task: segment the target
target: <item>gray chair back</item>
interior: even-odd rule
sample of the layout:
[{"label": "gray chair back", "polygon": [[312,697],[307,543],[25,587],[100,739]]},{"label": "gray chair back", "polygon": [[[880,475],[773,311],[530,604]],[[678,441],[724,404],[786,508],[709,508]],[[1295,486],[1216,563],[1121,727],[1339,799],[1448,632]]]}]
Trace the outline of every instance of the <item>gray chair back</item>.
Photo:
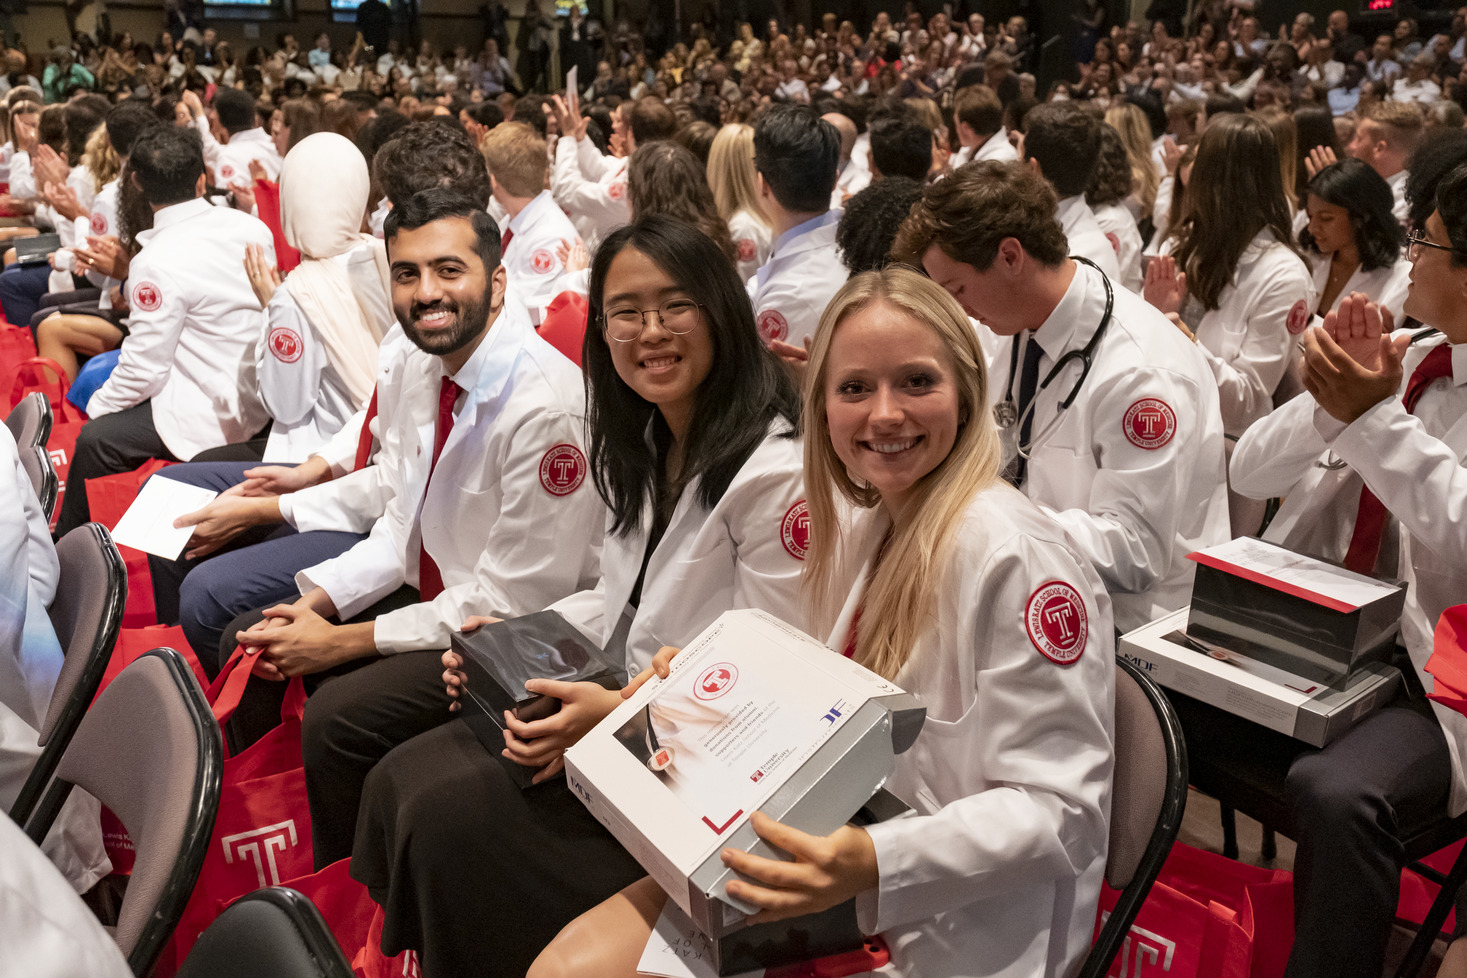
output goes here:
[{"label": "gray chair back", "polygon": [[102,680],[119,635],[127,593],[127,578],[124,564],[106,529],[98,523],[88,523],[70,532],[56,546],[60,569],[56,595],[47,611],[65,657],[38,738],[43,750],[10,810],[11,819],[23,825],[33,811]]},{"label": "gray chair back", "polygon": [[22,452],[29,447],[44,446],[49,438],[53,424],[53,412],[45,393],[34,391],[22,397],[4,421]]},{"label": "gray chair back", "polygon": [[49,518],[54,509],[59,492],[59,476],[44,446],[32,446],[27,448],[19,448],[19,455],[21,464],[31,484],[43,514]]},{"label": "gray chair back", "polygon": [[84,789],[113,811],[126,828],[135,849],[135,861],[127,891],[120,906],[115,936],[135,975],[146,975],[176,926],[200,871],[216,818],[222,774],[222,744],[218,728],[202,690],[181,656],[171,649],[154,649],[128,666],[97,699],[82,720],[57,767],[54,780],[26,827],[27,834],[39,845],[74,785]]},{"label": "gray chair back", "polygon": [[1078,974],[1079,978],[1099,978],[1106,973],[1163,864],[1180,827],[1187,797],[1187,767],[1185,746],[1179,720],[1160,687],[1132,664],[1117,656],[1115,704],[1115,759],[1106,881],[1121,893]]},{"label": "gray chair back", "polygon": [[305,896],[290,888],[272,887],[254,891],[230,906],[204,931],[176,976],[180,978],[351,978],[353,970],[318,910]]}]

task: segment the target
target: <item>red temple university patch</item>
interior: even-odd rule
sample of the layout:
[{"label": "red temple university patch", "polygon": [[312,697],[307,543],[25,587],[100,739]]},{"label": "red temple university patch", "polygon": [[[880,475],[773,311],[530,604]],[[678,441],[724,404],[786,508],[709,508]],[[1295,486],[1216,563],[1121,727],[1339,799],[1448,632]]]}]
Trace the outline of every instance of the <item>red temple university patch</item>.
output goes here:
[{"label": "red temple university patch", "polygon": [[694,685],[694,694],[696,698],[706,701],[719,698],[731,690],[736,683],[739,673],[737,667],[731,663],[721,662],[705,669]]},{"label": "red temple university patch", "polygon": [[626,192],[626,184],[623,182],[617,182],[610,185],[608,189],[609,197],[613,200],[619,201],[625,198]]},{"label": "red temple university patch", "polygon": [[551,251],[545,248],[540,248],[533,252],[531,259],[531,269],[538,274],[544,274],[552,270],[555,265],[555,256]]},{"label": "red temple university patch", "polygon": [[784,316],[776,310],[771,309],[760,313],[757,320],[758,332],[766,345],[776,341],[782,341],[786,339],[789,333],[788,323]]},{"label": "red temple university patch", "polygon": [[1303,299],[1299,299],[1291,308],[1286,319],[1286,328],[1290,334],[1297,335],[1303,332],[1309,321],[1310,317],[1307,302]]},{"label": "red temple university patch", "polygon": [[1052,581],[1043,585],[1032,594],[1027,604],[1025,614],[1025,626],[1032,643],[1045,656],[1060,664],[1070,664],[1079,659],[1084,650],[1088,633],[1088,620],[1083,600],[1071,586],[1061,581]]},{"label": "red temple university patch", "polygon": [[1144,398],[1132,404],[1123,418],[1123,428],[1126,438],[1137,447],[1149,450],[1157,449],[1167,444],[1173,437],[1176,431],[1176,418],[1174,412],[1166,402],[1155,398]]},{"label": "red temple university patch", "polygon": [[95,212],[91,214],[89,222],[89,229],[94,236],[101,236],[107,234],[108,224],[105,215],[99,212]]},{"label": "red temple university patch", "polygon": [[742,239],[737,242],[738,258],[739,262],[749,262],[754,260],[757,254],[757,250],[755,242],[751,239]]},{"label": "red temple university patch", "polygon": [[586,460],[579,448],[570,444],[561,444],[553,447],[544,455],[540,467],[540,480],[546,491],[555,496],[565,496],[575,491],[584,481],[587,470]]},{"label": "red temple university patch", "polygon": [[781,534],[784,547],[796,559],[805,560],[809,541],[809,524],[810,520],[807,503],[802,498],[787,511],[782,521]]},{"label": "red temple university patch", "polygon": [[137,309],[150,312],[158,309],[161,305],[161,291],[154,283],[147,281],[141,281],[132,289],[132,302]]},{"label": "red temple university patch", "polygon": [[301,358],[303,351],[303,343],[301,337],[294,331],[286,327],[276,327],[269,332],[268,343],[271,353],[279,360],[284,363],[293,363]]}]

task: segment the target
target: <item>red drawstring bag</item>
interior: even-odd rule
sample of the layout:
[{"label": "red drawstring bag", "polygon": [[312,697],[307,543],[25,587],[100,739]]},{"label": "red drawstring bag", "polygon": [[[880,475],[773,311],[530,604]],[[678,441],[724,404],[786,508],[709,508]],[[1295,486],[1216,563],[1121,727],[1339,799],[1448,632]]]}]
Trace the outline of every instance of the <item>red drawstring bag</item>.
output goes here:
[{"label": "red drawstring bag", "polygon": [[[1292,876],[1289,872],[1260,869],[1176,842],[1107,974],[1114,977],[1165,972],[1169,978],[1280,978],[1293,942],[1293,911]],[[1104,886],[1096,930],[1118,900],[1119,892]]]},{"label": "red drawstring bag", "polygon": [[588,305],[586,298],[573,291],[566,291],[561,293],[551,302],[538,329],[538,334],[579,367],[582,359],[583,342],[587,319]]},{"label": "red drawstring bag", "polygon": [[[152,459],[137,470],[87,480],[87,493],[91,520],[103,524],[110,532],[134,501],[141,486],[152,474],[173,463]],[[124,546],[118,546],[128,573],[129,592],[123,620],[124,627],[139,628],[158,623],[147,553]]]},{"label": "red drawstring bag", "polygon": [[[225,760],[218,815],[210,845],[198,879],[171,943],[172,960],[181,962],[201,934],[229,902],[259,888],[314,874],[310,811],[307,802],[300,744],[300,727],[306,696],[301,678],[290,679],[281,714],[281,724],[244,751]],[[221,725],[233,714],[243,696],[257,652],[249,653],[237,648],[207,692]]]}]

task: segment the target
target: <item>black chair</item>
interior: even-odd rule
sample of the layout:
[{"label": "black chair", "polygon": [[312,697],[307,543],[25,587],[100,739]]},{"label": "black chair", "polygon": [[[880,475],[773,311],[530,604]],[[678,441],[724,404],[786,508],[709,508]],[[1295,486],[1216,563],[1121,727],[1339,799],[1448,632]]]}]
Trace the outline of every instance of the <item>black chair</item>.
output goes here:
[{"label": "black chair", "polygon": [[11,807],[10,818],[23,826],[35,807],[99,687],[119,635],[127,594],[127,579],[124,563],[104,526],[90,522],[68,533],[56,546],[60,569],[56,594],[47,612],[65,657],[39,735],[38,744],[44,749]]},{"label": "black chair", "polygon": [[102,693],[83,718],[56,769],[55,777],[24,829],[39,846],[74,786],[79,786],[113,811],[127,830],[135,846],[135,865],[119,910],[115,937],[135,976],[146,976],[176,927],[200,872],[217,816],[222,776],[222,744],[218,726],[202,690],[182,656],[170,649],[154,649],[128,666]]},{"label": "black chair", "polygon": [[44,446],[49,438],[54,420],[52,409],[45,393],[33,391],[18,402],[7,417],[5,423],[15,440],[18,447],[23,453],[27,447]]},{"label": "black chair", "polygon": [[353,970],[317,908],[301,893],[283,886],[255,890],[232,905],[205,930],[177,973],[177,978],[353,978]]},{"label": "black chair", "polygon": [[1109,969],[1164,862],[1180,829],[1187,799],[1188,763],[1180,722],[1161,688],[1139,669],[1118,656],[1115,704],[1115,768],[1106,881],[1121,894],[1102,927],[1076,978],[1102,978]]},{"label": "black chair", "polygon": [[19,449],[21,465],[28,477],[40,506],[42,514],[49,518],[53,511],[59,494],[59,476],[44,445]]}]

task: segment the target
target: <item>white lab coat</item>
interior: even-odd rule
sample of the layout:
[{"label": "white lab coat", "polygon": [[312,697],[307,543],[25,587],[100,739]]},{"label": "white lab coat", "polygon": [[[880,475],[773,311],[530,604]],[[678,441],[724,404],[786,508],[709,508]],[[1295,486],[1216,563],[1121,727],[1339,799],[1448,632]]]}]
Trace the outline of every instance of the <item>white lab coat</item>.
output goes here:
[{"label": "white lab coat", "polygon": [[[1380,306],[1390,310],[1395,326],[1405,321],[1403,306],[1409,286],[1411,263],[1404,256],[1390,264],[1367,272],[1359,265],[1340,291],[1329,311],[1337,311],[1341,301],[1354,292],[1363,293]],[[1330,267],[1330,255],[1311,254],[1312,289],[1317,307],[1327,285]],[[1316,311],[1309,325],[1322,325],[1323,317]]]},{"label": "white lab coat", "polygon": [[237,182],[253,184],[250,170],[250,163],[257,160],[261,163],[269,180],[277,182],[283,161],[269,134],[263,128],[258,127],[232,134],[228,143],[220,147],[215,169],[216,185],[227,189]]},{"label": "white lab coat", "polygon": [[834,238],[842,210],[834,209],[789,230],[776,239],[769,258],[748,283],[760,335],[766,344],[778,340],[801,347],[806,338],[813,337],[826,306],[850,275],[839,257]]},{"label": "white lab coat", "polygon": [[1141,256],[1143,244],[1137,223],[1129,208],[1122,203],[1111,203],[1093,209],[1094,219],[1111,244],[1115,252],[1120,275],[1117,283],[1136,294],[1142,294],[1144,283]]},{"label": "white lab coat", "polygon": [[272,234],[260,220],[236,210],[212,207],[202,198],[165,207],[156,214],[153,228],[137,235],[143,249],[132,259],[129,275],[130,330],[114,372],[87,405],[92,418],[121,411],[151,399],[154,423],[165,446],[177,457],[185,460],[208,448],[243,441],[260,431],[268,417],[257,397],[252,346],[258,337],[260,306],[243,267],[247,244],[260,245],[271,263],[275,262]]},{"label": "white lab coat", "polygon": [[132,973],[117,943],[47,858],[6,815],[0,814],[0,850],[6,857],[0,860],[0,919],[4,939],[0,941],[0,973],[35,978],[69,978],[84,975],[90,978],[128,978]]},{"label": "white lab coat", "polygon": [[386,510],[367,537],[343,555],[296,574],[302,595],[317,585],[325,589],[343,619],[352,617],[404,584],[419,585],[419,551],[425,547],[439,569],[446,590],[433,599],[376,618],[374,638],[380,653],[443,648],[468,615],[490,613],[502,617],[527,614],[595,584],[605,509],[591,482],[585,460],[583,379],[578,368],[536,334],[522,305],[510,297],[478,348],[453,379],[467,392],[459,397],[455,422],[432,477],[428,482],[443,368],[441,359],[421,353],[411,355],[403,369],[402,400],[386,420],[377,465],[390,486]]},{"label": "white lab coat", "polygon": [[[261,328],[255,351],[257,382],[261,400],[274,420],[264,456],[271,463],[301,462],[317,452],[359,409],[313,324],[309,321],[291,292],[291,277],[286,278],[261,314]],[[366,295],[377,307],[367,313],[377,322],[392,321],[393,317],[372,250],[364,245],[330,259],[345,268],[359,302]],[[294,342],[270,342],[276,330],[283,330]]]},{"label": "white lab coat", "polygon": [[[1058,526],[1001,482],[977,494],[958,528],[946,561],[946,578],[936,592],[933,625],[924,631],[895,683],[920,697],[928,713],[917,742],[899,757],[887,787],[918,814],[867,827],[877,855],[879,886],[856,897],[858,921],[864,933],[880,933],[892,952],[889,974],[951,978],[1060,978],[1071,973],[1090,947],[1107,853],[1114,751],[1114,642],[1110,605],[1100,580]],[[854,588],[826,644],[844,648],[870,565],[888,524],[884,511],[858,513],[849,535]],[[1046,612],[1070,611],[1067,619],[1045,621]],[[1075,619],[1083,604],[1084,633]]]},{"label": "white lab coat", "polygon": [[[9,431],[0,426],[0,498],[7,500],[0,512],[0,558],[9,571],[0,583],[0,814],[10,809],[40,755],[38,733],[48,711],[54,686],[63,662],[63,654],[46,610],[55,597],[59,579],[59,563],[46,522]],[[100,808],[94,797],[78,791],[71,795],[41,847],[77,892],[85,892],[112,869],[103,849],[99,820]],[[2,944],[12,942],[16,935],[8,933]]]},{"label": "white lab coat", "polygon": [[627,192],[627,159],[603,156],[589,139],[576,140],[573,136],[562,136],[557,144],[551,180],[552,196],[569,217],[591,254],[605,236],[631,220],[630,205]]},{"label": "white lab coat", "polygon": [[1069,254],[1086,258],[1095,263],[1113,282],[1120,283],[1122,279],[1116,248],[1097,221],[1093,212],[1081,194],[1059,200],[1056,216],[1060,222],[1068,243]]},{"label": "white lab coat", "polygon": [[[1114,601],[1116,624],[1125,632],[1188,605],[1195,566],[1185,555],[1229,539],[1222,432],[1215,386],[1197,349],[1156,310],[1135,294],[1117,287],[1111,324],[1095,350],[1091,372],[1068,410],[1058,409],[1081,373],[1078,357],[1035,397],[1031,436],[1032,449],[1023,491],[1066,529],[1077,548],[1090,559]],[[1040,382],[1065,353],[1083,349],[1104,316],[1105,291],[1097,271],[1077,263],[1075,276],[1062,300],[1035,335],[1045,351],[1039,366]],[[1024,343],[1022,337],[1001,344],[990,384],[990,400],[997,405],[1012,391],[1016,400],[1019,377],[1009,377],[1010,342]],[[1171,420],[1172,434],[1162,428],[1148,438],[1144,415]],[[1004,438],[1006,461],[1015,457],[1018,425]]]},{"label": "white lab coat", "polygon": [[533,313],[549,305],[560,291],[557,284],[564,267],[557,250],[562,244],[573,245],[579,236],[572,222],[556,203],[549,191],[541,191],[520,213],[501,226],[501,230],[512,232],[513,236],[502,257],[509,285]]},{"label": "white lab coat", "polygon": [[[382,467],[372,463],[358,469],[355,463],[366,412],[365,406],[347,420],[340,429],[314,453],[330,465],[333,477],[329,481],[278,497],[282,518],[299,531],[334,530],[366,534],[383,514],[392,489]],[[375,450],[371,458],[380,452],[383,418],[395,417],[402,397],[403,372],[409,358],[417,349],[407,338],[400,325],[394,323],[382,339],[378,352],[378,373],[375,391],[378,401],[378,412],[371,421]]]},{"label": "white lab coat", "polygon": [[37,197],[38,191],[36,186],[32,161],[28,153],[17,149],[11,157],[10,166],[9,193],[18,200],[24,201],[33,200]]},{"label": "white lab coat", "polygon": [[724,611],[754,607],[787,621],[801,622],[800,577],[809,522],[804,502],[801,441],[790,436],[788,423],[775,421],[762,444],[750,456],[711,511],[699,503],[696,480],[684,488],[665,531],[647,565],[639,606],[631,609],[628,602],[643,563],[654,514],[649,503],[637,528],[624,536],[611,535],[609,518],[601,556],[601,576],[594,588],[567,597],[551,605],[598,646],[607,646],[624,615],[632,616],[624,647],[624,654],[630,677],[650,666],[653,657],[664,644],[680,647],[695,638]]},{"label": "white lab coat", "polygon": [[971,157],[972,161],[980,161],[991,160],[1001,162],[1018,161],[1018,153],[1010,143],[1008,130],[1003,126],[972,152]]},{"label": "white lab coat", "polygon": [[731,216],[727,223],[730,234],[738,253],[737,268],[741,280],[746,281],[767,261],[771,250],[773,236],[771,227],[755,215],[746,210],[740,210]]},{"label": "white lab coat", "polygon": [[[1435,679],[1423,669],[1433,650],[1434,628],[1446,608],[1462,602],[1467,585],[1467,475],[1462,463],[1467,456],[1467,346],[1452,349],[1453,375],[1433,381],[1418,401],[1414,415],[1407,413],[1401,398],[1418,363],[1445,338],[1434,337],[1413,346],[1404,359],[1402,381],[1397,396],[1380,401],[1350,425],[1343,425],[1319,409],[1313,416],[1321,448],[1328,448],[1353,468],[1399,523],[1400,543],[1399,575],[1408,583],[1400,635],[1425,690],[1432,691]],[[1443,729],[1452,759],[1452,784],[1448,807],[1453,816],[1467,810],[1467,775],[1464,771],[1464,752],[1467,748],[1467,717],[1434,701],[1432,708]],[[1313,404],[1312,397],[1296,399]]]},{"label": "white lab coat", "polygon": [[[1317,300],[1310,271],[1304,261],[1265,227],[1245,249],[1237,265],[1232,282],[1222,290],[1217,307],[1192,321],[1201,305],[1190,299],[1181,316],[1189,323],[1216,379],[1226,434],[1239,437],[1249,425],[1272,411],[1272,396],[1284,375],[1297,343],[1296,334],[1302,331]],[[1168,241],[1163,251],[1168,253],[1176,242]]]}]

